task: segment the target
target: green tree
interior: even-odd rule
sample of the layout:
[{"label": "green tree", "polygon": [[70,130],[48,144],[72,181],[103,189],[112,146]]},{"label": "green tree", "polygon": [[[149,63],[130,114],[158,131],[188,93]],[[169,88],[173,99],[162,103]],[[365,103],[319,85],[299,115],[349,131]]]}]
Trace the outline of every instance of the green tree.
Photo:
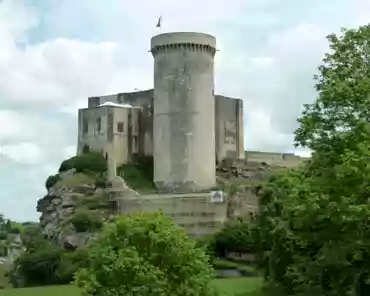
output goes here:
[{"label": "green tree", "polygon": [[55,174],[57,175],[50,175],[47,179],[45,183],[45,186],[47,190],[48,190],[57,183],[60,179],[60,178],[59,174]]},{"label": "green tree", "polygon": [[77,172],[86,172],[103,173],[107,171],[107,163],[104,157],[101,153],[93,152],[89,152],[78,156],[75,156],[62,162],[59,169],[59,172],[67,171],[74,168]]},{"label": "green tree", "polygon": [[47,285],[60,283],[58,278],[56,276],[56,271],[58,267],[63,254],[63,249],[57,246],[50,244],[46,244],[43,248],[36,251],[27,251],[21,254],[21,256],[16,260],[15,265],[17,268],[17,276],[22,278],[25,286],[30,286]]},{"label": "green tree", "polygon": [[346,148],[350,148],[358,142],[362,140],[361,136],[368,136],[361,133],[367,126],[369,120],[370,108],[370,24],[355,30],[342,29],[342,34],[338,36],[334,34],[329,35],[330,52],[325,55],[323,63],[319,68],[319,74],[315,76],[318,97],[314,103],[306,104],[302,115],[298,120],[300,126],[296,132],[296,146],[308,147],[315,152],[320,152],[321,160],[328,163],[335,160],[338,154],[342,153]]},{"label": "green tree", "polygon": [[250,217],[239,217],[229,221],[225,224],[223,228],[216,232],[213,236],[210,243],[210,247],[217,256],[225,257],[228,252],[233,252],[248,253],[254,251],[252,232],[252,223]]},{"label": "green tree", "polygon": [[356,30],[343,30],[341,36],[332,35],[328,37],[332,51],[324,57],[323,65],[319,69],[320,74],[316,78],[317,82],[318,98],[313,104],[307,105],[299,121],[300,125],[296,132],[296,144],[313,150],[312,158],[304,167],[271,178],[260,193],[260,209],[255,230],[257,246],[259,250],[260,265],[264,269],[267,282],[275,296],[279,292],[283,295],[370,295],[370,231],[368,227],[370,214],[369,198],[370,194],[370,126],[368,120],[370,113],[370,26],[364,26]]},{"label": "green tree", "polygon": [[209,286],[209,282],[212,276],[212,269],[203,249],[196,247],[195,241],[189,239],[184,230],[173,223],[171,219],[159,213],[144,213],[131,216],[125,216],[117,217],[115,221],[106,225],[101,236],[89,248],[89,267],[77,272],[77,284],[83,289],[84,295],[108,295],[171,295],[176,296],[199,295],[208,295],[212,292]]}]

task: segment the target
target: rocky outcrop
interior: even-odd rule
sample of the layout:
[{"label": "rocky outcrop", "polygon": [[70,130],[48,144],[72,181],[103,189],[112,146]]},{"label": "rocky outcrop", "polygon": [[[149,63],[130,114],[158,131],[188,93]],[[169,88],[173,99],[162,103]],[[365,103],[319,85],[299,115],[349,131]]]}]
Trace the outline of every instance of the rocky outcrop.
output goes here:
[{"label": "rocky outcrop", "polygon": [[[81,178],[81,174],[77,175],[73,172],[69,172],[60,176],[60,180],[55,185],[50,188],[45,196],[38,201],[37,206],[37,211],[41,213],[40,220],[40,226],[44,235],[50,239],[55,240],[59,244],[67,248],[75,248],[86,245],[94,235],[94,233],[88,232],[77,232],[70,220],[79,209],[84,208],[87,210],[94,210],[95,214],[100,216],[103,221],[107,220],[111,214],[109,203],[106,197],[110,188],[97,188],[92,179],[86,178]],[[85,179],[83,183],[77,182],[72,182],[75,178]]]},{"label": "rocky outcrop", "polygon": [[258,209],[258,197],[257,192],[262,184],[271,174],[287,169],[287,168],[269,165],[263,162],[250,162],[243,160],[225,160],[217,167],[217,183],[226,186],[224,187],[231,186],[235,188],[229,188],[228,205],[228,217],[230,218],[238,216],[243,216],[255,213]]},{"label": "rocky outcrop", "polygon": [[218,166],[217,171],[217,175],[220,180],[224,179],[227,180],[236,179],[243,180],[241,179],[248,180],[262,180],[266,178],[268,174],[277,170],[282,169],[279,167],[271,166],[263,162],[262,163],[256,162],[248,162],[244,160],[225,160]]}]

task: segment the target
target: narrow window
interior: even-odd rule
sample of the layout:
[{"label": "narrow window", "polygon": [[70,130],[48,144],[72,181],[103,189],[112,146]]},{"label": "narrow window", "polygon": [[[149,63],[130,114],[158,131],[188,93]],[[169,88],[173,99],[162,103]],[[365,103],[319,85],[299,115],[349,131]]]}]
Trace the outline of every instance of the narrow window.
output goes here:
[{"label": "narrow window", "polygon": [[123,133],[124,129],[124,123],[122,122],[118,122],[117,127],[117,129],[119,133]]},{"label": "narrow window", "polygon": [[83,122],[83,133],[85,136],[88,132],[88,123],[86,119],[84,119]]},{"label": "narrow window", "polygon": [[99,117],[96,121],[96,130],[99,134],[101,131],[101,118]]}]

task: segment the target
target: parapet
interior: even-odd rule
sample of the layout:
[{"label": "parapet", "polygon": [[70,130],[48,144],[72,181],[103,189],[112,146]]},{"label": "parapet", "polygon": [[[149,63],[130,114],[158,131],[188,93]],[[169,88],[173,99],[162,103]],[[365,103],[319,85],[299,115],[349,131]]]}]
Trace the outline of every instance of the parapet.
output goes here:
[{"label": "parapet", "polygon": [[154,56],[157,52],[162,52],[169,49],[186,48],[195,51],[195,50],[199,51],[210,52],[213,56],[216,51],[216,38],[213,36],[208,34],[193,32],[176,32],[172,33],[166,33],[157,35],[151,38],[151,51]]}]

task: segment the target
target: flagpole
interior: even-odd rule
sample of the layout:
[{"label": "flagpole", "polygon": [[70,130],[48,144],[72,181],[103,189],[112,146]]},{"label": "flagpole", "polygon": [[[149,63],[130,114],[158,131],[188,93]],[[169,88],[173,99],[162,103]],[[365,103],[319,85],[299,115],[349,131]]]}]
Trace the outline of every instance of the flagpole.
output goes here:
[{"label": "flagpole", "polygon": [[162,12],[158,20],[156,27],[159,28],[160,28],[160,32],[163,33],[162,22]]},{"label": "flagpole", "polygon": [[160,18],[161,18],[161,22],[160,26],[161,34],[163,33],[163,29],[162,24],[163,23],[162,12]]}]

